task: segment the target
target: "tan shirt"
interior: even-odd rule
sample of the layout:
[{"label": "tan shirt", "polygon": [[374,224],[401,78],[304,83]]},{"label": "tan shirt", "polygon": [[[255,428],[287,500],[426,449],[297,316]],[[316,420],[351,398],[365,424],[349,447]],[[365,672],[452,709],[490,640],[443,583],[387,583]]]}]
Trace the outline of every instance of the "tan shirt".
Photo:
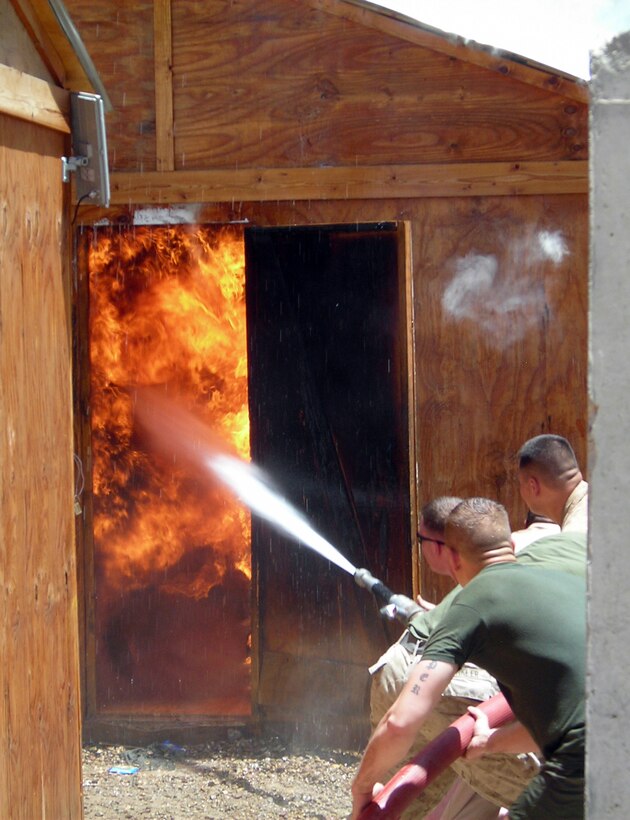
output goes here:
[{"label": "tan shirt", "polygon": [[574,531],[587,533],[588,527],[588,483],[583,479],[575,488],[567,500],[564,509],[562,523],[561,527],[562,531]]},{"label": "tan shirt", "polygon": [[558,534],[561,530],[560,526],[554,523],[540,522],[536,522],[524,529],[512,532],[512,540],[514,544],[516,554],[537,540],[550,535]]}]

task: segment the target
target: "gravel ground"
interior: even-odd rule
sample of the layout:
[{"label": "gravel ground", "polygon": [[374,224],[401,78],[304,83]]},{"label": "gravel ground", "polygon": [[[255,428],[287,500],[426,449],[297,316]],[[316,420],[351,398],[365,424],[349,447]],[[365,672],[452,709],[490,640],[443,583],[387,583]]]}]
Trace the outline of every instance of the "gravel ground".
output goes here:
[{"label": "gravel ground", "polygon": [[[122,746],[86,745],[83,751],[83,789],[85,818],[150,818],[154,820],[177,820],[187,818],[246,820],[270,818],[288,818],[292,820],[347,818],[351,808],[350,785],[360,758],[360,753],[322,749],[306,751],[292,748],[278,738],[245,737],[233,729],[227,739],[207,744],[181,747],[165,743],[136,748]],[[134,774],[110,772],[116,766],[139,769]]]}]

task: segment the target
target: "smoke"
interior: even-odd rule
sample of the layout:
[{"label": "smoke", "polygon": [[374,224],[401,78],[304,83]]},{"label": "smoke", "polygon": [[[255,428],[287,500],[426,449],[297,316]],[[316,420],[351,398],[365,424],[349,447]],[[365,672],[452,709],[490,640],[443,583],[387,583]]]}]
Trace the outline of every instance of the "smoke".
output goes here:
[{"label": "smoke", "polygon": [[455,275],[445,291],[443,298],[443,308],[455,318],[474,318],[485,298],[491,293],[498,269],[498,263],[496,257],[490,255],[486,256],[472,252],[455,262]]},{"label": "smoke", "polygon": [[555,265],[560,264],[569,252],[566,242],[560,232],[541,231],[538,235],[537,239],[541,254],[540,257],[541,260],[547,259],[551,260]]},{"label": "smoke", "polygon": [[546,288],[555,277],[555,273],[545,270],[544,276],[529,276],[530,272],[548,262],[555,267],[561,264],[569,252],[566,241],[560,231],[539,230],[513,240],[502,257],[502,263],[494,254],[482,254],[472,251],[463,257],[450,261],[454,273],[443,294],[442,305],[444,312],[457,321],[470,320],[485,331],[487,342],[501,347],[516,342],[538,323],[546,305]]}]

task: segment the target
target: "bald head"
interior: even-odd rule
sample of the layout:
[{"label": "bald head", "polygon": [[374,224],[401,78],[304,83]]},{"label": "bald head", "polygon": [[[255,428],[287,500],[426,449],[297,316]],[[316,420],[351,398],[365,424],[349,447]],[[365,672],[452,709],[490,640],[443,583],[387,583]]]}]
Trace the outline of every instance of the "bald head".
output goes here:
[{"label": "bald head", "polygon": [[507,510],[500,504],[487,498],[472,498],[462,501],[449,516],[445,530],[446,544],[463,559],[478,564],[482,564],[513,554],[511,542],[511,530]]}]

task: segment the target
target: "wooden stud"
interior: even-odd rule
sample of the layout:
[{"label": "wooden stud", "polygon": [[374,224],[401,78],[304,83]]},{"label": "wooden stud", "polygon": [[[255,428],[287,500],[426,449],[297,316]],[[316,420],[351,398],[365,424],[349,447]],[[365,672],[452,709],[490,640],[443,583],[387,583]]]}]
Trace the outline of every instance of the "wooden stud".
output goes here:
[{"label": "wooden stud", "polygon": [[415,376],[414,335],[413,267],[412,254],[411,225],[409,221],[403,221],[398,228],[398,255],[401,308],[400,314],[404,322],[405,348],[408,443],[409,496],[410,506],[410,543],[412,588],[415,596],[421,591],[420,558],[416,535],[418,526],[418,492],[416,458]]},{"label": "wooden stud", "polygon": [[154,65],[155,87],[156,143],[156,169],[161,172],[174,170],[173,101],[172,48],[172,25],[170,0],[154,0]]}]

